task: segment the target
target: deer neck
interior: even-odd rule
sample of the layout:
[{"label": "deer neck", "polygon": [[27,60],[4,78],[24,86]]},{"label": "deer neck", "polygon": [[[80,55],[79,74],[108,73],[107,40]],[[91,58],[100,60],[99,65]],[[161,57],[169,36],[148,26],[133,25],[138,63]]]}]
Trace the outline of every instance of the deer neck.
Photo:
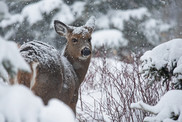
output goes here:
[{"label": "deer neck", "polygon": [[76,59],[71,55],[67,52],[65,50],[64,55],[73,67],[74,70],[78,78],[79,84],[80,85],[83,81],[87,72],[90,61],[90,56],[89,58],[85,60],[81,60],[77,58]]}]

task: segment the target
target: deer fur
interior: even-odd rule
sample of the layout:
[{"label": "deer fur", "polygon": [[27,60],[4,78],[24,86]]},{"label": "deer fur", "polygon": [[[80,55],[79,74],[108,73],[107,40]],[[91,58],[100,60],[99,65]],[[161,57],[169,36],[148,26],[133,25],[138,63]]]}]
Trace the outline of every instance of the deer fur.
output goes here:
[{"label": "deer fur", "polygon": [[[78,27],[69,26],[57,20],[54,21],[55,30],[60,36],[64,36],[67,40],[67,43],[64,50],[63,54],[55,49],[55,48],[45,43],[37,41],[33,41],[23,44],[20,48],[20,53],[29,64],[31,68],[31,73],[22,72],[20,71],[17,76],[16,80],[18,80],[18,84],[23,84],[32,90],[36,95],[41,97],[46,105],[51,98],[57,98],[61,100],[69,106],[70,106],[73,111],[76,112],[76,105],[78,98],[78,90],[81,83],[82,83],[87,72],[91,57],[92,50],[91,41],[91,35],[94,29],[95,18],[91,17],[84,26]],[[14,85],[15,81],[11,81]]]}]

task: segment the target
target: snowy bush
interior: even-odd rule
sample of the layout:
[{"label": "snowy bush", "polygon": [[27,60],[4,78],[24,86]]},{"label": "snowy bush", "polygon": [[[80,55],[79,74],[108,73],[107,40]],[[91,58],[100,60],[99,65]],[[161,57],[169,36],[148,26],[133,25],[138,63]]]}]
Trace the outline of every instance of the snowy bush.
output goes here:
[{"label": "snowy bush", "polygon": [[181,89],[182,87],[182,47],[182,39],[174,39],[170,41],[169,41],[158,46],[151,50],[146,52],[141,58],[142,64],[141,71],[148,82],[148,84],[152,84],[155,81],[161,81],[165,82],[173,80],[176,88]]},{"label": "snowy bush", "polygon": [[18,70],[29,71],[30,71],[30,69],[28,65],[24,60],[22,56],[20,54],[16,43],[11,41],[6,41],[0,37],[0,76],[3,80],[8,81],[9,79],[8,75],[9,75],[11,79],[12,78],[17,74]]},{"label": "snowy bush", "polygon": [[[182,84],[181,79],[182,69],[181,65],[182,63],[181,59],[182,55],[182,48],[181,50],[182,44],[182,39],[174,39],[170,41],[169,41],[158,46],[151,50],[146,52],[141,58],[142,64],[141,70],[145,79],[147,82],[147,84],[154,84],[155,81],[162,81],[166,83],[166,82],[173,81],[175,82],[175,87],[179,89],[182,89]],[[145,103],[142,100],[136,103],[131,103],[131,108],[135,108],[143,110],[151,113],[157,115],[155,116],[149,117],[145,117],[144,121],[149,122],[160,121],[167,122],[171,122],[175,121],[180,122],[182,121],[182,114],[181,116],[182,108],[182,91],[180,90],[171,90],[164,95],[155,106],[152,106]]]},{"label": "snowy bush", "polygon": [[181,122],[182,120],[182,91],[180,90],[170,90],[172,91],[168,91],[163,97],[162,96],[159,102],[154,106],[149,106],[151,105],[146,104],[142,101],[136,102],[138,103],[133,103],[131,104],[131,108],[134,108],[143,110],[151,113],[157,115],[155,116],[149,117],[145,117],[144,121],[147,122]]},{"label": "snowy bush", "polygon": [[130,107],[130,104],[137,101],[142,100],[150,104],[154,105],[159,100],[160,96],[164,94],[167,90],[164,90],[160,84],[156,84],[150,88],[146,88],[144,81],[140,75],[139,70],[139,66],[136,61],[134,64],[127,64],[113,59],[105,58],[92,58],[92,59],[85,81],[82,85],[80,89],[80,95],[79,100],[77,106],[77,119],[80,121],[105,121],[110,122],[108,121],[129,122],[141,122],[145,117],[148,113],[136,110],[132,110]]}]

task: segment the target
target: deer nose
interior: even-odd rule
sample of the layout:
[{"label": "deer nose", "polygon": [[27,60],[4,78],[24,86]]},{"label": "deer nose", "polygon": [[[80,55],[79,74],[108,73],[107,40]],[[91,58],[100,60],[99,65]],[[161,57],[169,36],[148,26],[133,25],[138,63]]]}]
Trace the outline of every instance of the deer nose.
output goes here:
[{"label": "deer nose", "polygon": [[81,53],[83,56],[87,56],[91,54],[91,50],[89,48],[85,47],[81,52]]}]

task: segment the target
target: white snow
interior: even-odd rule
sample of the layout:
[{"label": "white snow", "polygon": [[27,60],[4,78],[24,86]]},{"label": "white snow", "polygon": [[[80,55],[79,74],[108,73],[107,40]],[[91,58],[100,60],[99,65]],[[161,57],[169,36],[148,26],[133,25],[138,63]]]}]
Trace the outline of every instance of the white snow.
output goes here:
[{"label": "white snow", "polygon": [[181,75],[182,69],[181,70],[182,62],[182,39],[174,39],[164,43],[157,46],[153,49],[149,51],[148,51],[141,57],[142,65],[142,70],[144,73],[145,74],[150,74],[149,70],[152,68],[157,68],[155,69],[159,70],[163,68],[167,68],[168,71],[174,73],[172,74],[176,74],[176,77],[180,79],[182,74]]},{"label": "white snow", "polygon": [[108,16],[106,15],[101,15],[101,16],[97,18],[97,23],[96,24],[97,28],[102,29],[109,29],[110,25],[110,20]]},{"label": "white snow", "polygon": [[82,26],[81,27],[77,27],[73,28],[73,32],[71,33],[76,34],[81,34],[82,33],[84,35],[89,33],[88,29],[87,29]]},{"label": "white snow", "polygon": [[122,32],[118,31],[120,30],[112,29],[107,29],[109,30],[105,30],[95,31],[92,35],[92,43],[93,47],[99,47],[105,45],[109,46],[110,47],[118,47],[118,45],[123,46],[123,47],[127,46],[128,42],[123,36]]},{"label": "white snow", "polygon": [[4,1],[0,1],[0,7],[1,5],[0,10],[0,20],[6,18],[8,18],[9,14],[8,7]]},{"label": "white snow", "polygon": [[0,23],[0,27],[4,28],[17,22],[22,22],[23,20],[22,16],[19,14],[14,14],[16,15],[11,15],[8,19],[2,20]]},{"label": "white snow", "polygon": [[[21,23],[25,20],[27,20],[28,21],[30,25],[32,25],[43,19],[44,14],[49,15],[54,10],[58,10],[58,11],[54,16],[52,19],[52,23],[50,24],[51,28],[53,24],[53,20],[59,20],[68,24],[72,23],[75,19],[80,17],[81,16],[85,6],[85,2],[74,2],[74,4],[70,6],[69,6],[62,1],[64,0],[42,0],[35,3],[33,3],[24,7],[21,12],[20,14],[9,14],[7,10],[5,9],[3,9],[4,12],[6,10],[7,15],[5,20],[4,18],[0,23],[0,27],[5,28],[15,23]],[[4,7],[4,4],[3,5]]]},{"label": "white snow", "polygon": [[[92,36],[92,41],[93,47],[99,47],[105,45],[106,45],[113,48],[113,47],[117,47],[120,46],[124,47],[128,45],[128,40],[124,38],[122,31],[123,31],[124,27],[124,23],[125,21],[129,21],[131,18],[132,17],[140,20],[141,19],[145,16],[150,16],[150,14],[147,9],[148,8],[138,8],[140,9],[124,10],[110,10],[106,15],[102,15],[97,18],[97,20],[96,27],[103,30],[95,31]],[[117,29],[107,29],[111,26]]]},{"label": "white snow", "polygon": [[140,29],[144,34],[147,38],[150,44],[151,43],[153,45],[158,45],[161,40],[160,39],[159,33],[160,34],[162,32],[164,32],[170,29],[171,27],[171,25],[166,23],[163,23],[162,21],[154,19],[150,19],[144,22],[140,25]]},{"label": "white snow", "polygon": [[80,1],[76,1],[76,3],[75,1],[71,7],[73,14],[76,18],[80,17],[80,15],[81,17],[84,10],[84,8],[86,4],[87,3]]},{"label": "white snow", "polygon": [[89,29],[91,29],[93,31],[95,27],[95,17],[93,16],[89,18],[85,25],[79,27],[75,27],[71,26],[69,27],[73,29],[73,32],[71,33],[76,34],[81,34],[82,32],[82,35],[85,35],[89,33],[90,32]]},{"label": "white snow", "polygon": [[124,25],[123,25],[125,21],[129,21],[131,18],[132,17],[137,19],[140,20],[145,16],[151,16],[147,8],[143,7],[142,8],[127,10],[111,10],[105,15],[101,15],[101,16],[96,19],[98,19],[97,26],[97,27],[102,28],[106,28],[104,27],[108,28],[110,26],[114,26],[114,27],[119,29],[122,30],[124,29]]},{"label": "white snow", "polygon": [[24,9],[23,7],[22,13],[22,17],[24,18],[28,18],[28,21],[30,24],[31,25],[43,19],[43,15],[44,13],[49,14],[50,14],[50,12],[57,8],[59,8],[63,2],[61,1],[63,0],[41,0],[43,1],[38,1],[40,2],[31,4],[30,5],[25,7]]},{"label": "white snow", "polygon": [[18,71],[19,70],[30,71],[30,69],[28,65],[24,60],[20,54],[19,53],[18,48],[15,42],[7,41],[3,40],[5,39],[0,38],[0,53],[1,51],[0,56],[0,76],[4,78],[4,80],[8,80],[8,78],[7,74],[8,74],[6,70],[7,67],[11,68],[12,72],[16,74]]},{"label": "white snow", "polygon": [[59,20],[66,23],[66,24],[70,24],[70,23],[74,22],[75,18],[74,17],[74,12],[73,14],[69,6],[65,4],[61,4],[60,11],[57,13],[55,15],[52,20]]},{"label": "white snow", "polygon": [[27,18],[28,21],[31,25],[37,22],[38,21],[42,20],[43,18],[41,12],[40,14],[40,10],[39,6],[40,4],[35,3],[37,4],[32,4],[28,6],[25,7],[22,11],[22,16],[20,17],[25,18]]},{"label": "white snow", "polygon": [[[138,24],[139,30],[144,33],[150,44],[157,46],[161,40],[159,34],[163,32],[165,32],[171,28],[171,25],[169,24],[163,23],[162,21],[150,18],[151,17],[151,14],[146,7],[142,7],[137,9],[119,10],[109,10],[108,13],[104,14],[101,14],[97,19],[96,27],[103,30],[105,29],[108,30],[109,28],[113,28],[113,27],[122,33],[124,32],[122,32],[124,29],[124,23],[131,20],[131,18],[133,18],[137,20],[143,20],[144,21],[142,23]],[[143,19],[145,18],[143,17],[147,17],[150,19],[144,20]],[[123,34],[121,40],[125,40],[127,39],[123,39]],[[106,36],[109,34],[107,33],[104,35]],[[128,44],[126,43],[125,43],[123,44]],[[102,30],[98,30],[100,31]],[[119,46],[118,44],[117,46]]]},{"label": "white snow", "polygon": [[114,11],[110,11],[109,13],[110,17],[109,18],[111,19],[111,23],[112,23],[114,27],[119,28],[121,30],[123,30],[124,26],[123,23],[124,25],[124,21],[127,21],[132,17],[137,19],[140,20],[145,16],[150,16],[150,13],[149,13],[147,8],[137,8],[139,9],[125,10],[121,11],[121,10]]},{"label": "white snow", "polygon": [[136,102],[138,103],[133,103],[131,104],[131,108],[135,108],[150,112],[154,114],[156,114],[156,116],[152,117],[145,117],[144,121],[151,122],[155,122],[153,121],[159,122],[161,121],[166,122],[170,120],[171,122],[172,120],[173,115],[178,116],[180,117],[174,122],[181,122],[182,120],[182,114],[181,116],[182,108],[182,91],[180,90],[171,90],[166,93],[155,106],[151,106],[142,102],[143,101]]},{"label": "white snow", "polygon": [[74,19],[81,17],[84,10],[85,4],[85,2],[77,1],[72,4],[74,5],[69,6],[63,2],[61,4],[59,8],[60,9],[58,13],[56,13],[52,20],[52,21],[55,20],[59,20],[66,23],[66,24],[70,24],[76,20]]},{"label": "white snow", "polygon": [[74,114],[70,108],[65,104],[57,99],[51,99],[48,103],[48,105],[43,108],[42,108],[40,116],[40,121],[43,122],[75,122],[75,118]]},{"label": "white snow", "polygon": [[14,86],[12,87],[8,86],[4,86],[0,85],[0,112],[3,117],[9,122],[13,121],[16,122],[22,122],[20,121],[29,122],[35,122],[37,121],[40,109],[43,107],[43,104],[40,98],[34,96],[32,92],[31,92],[26,88],[22,86]]},{"label": "white snow", "polygon": [[60,101],[56,99],[51,99],[48,104],[48,106],[44,106],[42,101],[41,98],[40,98],[36,96],[26,87],[22,85],[17,85],[11,86],[0,84],[0,120],[3,120],[0,122],[5,122],[5,120],[9,122],[56,122],[74,122],[75,120],[74,114],[73,113],[71,109],[66,105]]}]

